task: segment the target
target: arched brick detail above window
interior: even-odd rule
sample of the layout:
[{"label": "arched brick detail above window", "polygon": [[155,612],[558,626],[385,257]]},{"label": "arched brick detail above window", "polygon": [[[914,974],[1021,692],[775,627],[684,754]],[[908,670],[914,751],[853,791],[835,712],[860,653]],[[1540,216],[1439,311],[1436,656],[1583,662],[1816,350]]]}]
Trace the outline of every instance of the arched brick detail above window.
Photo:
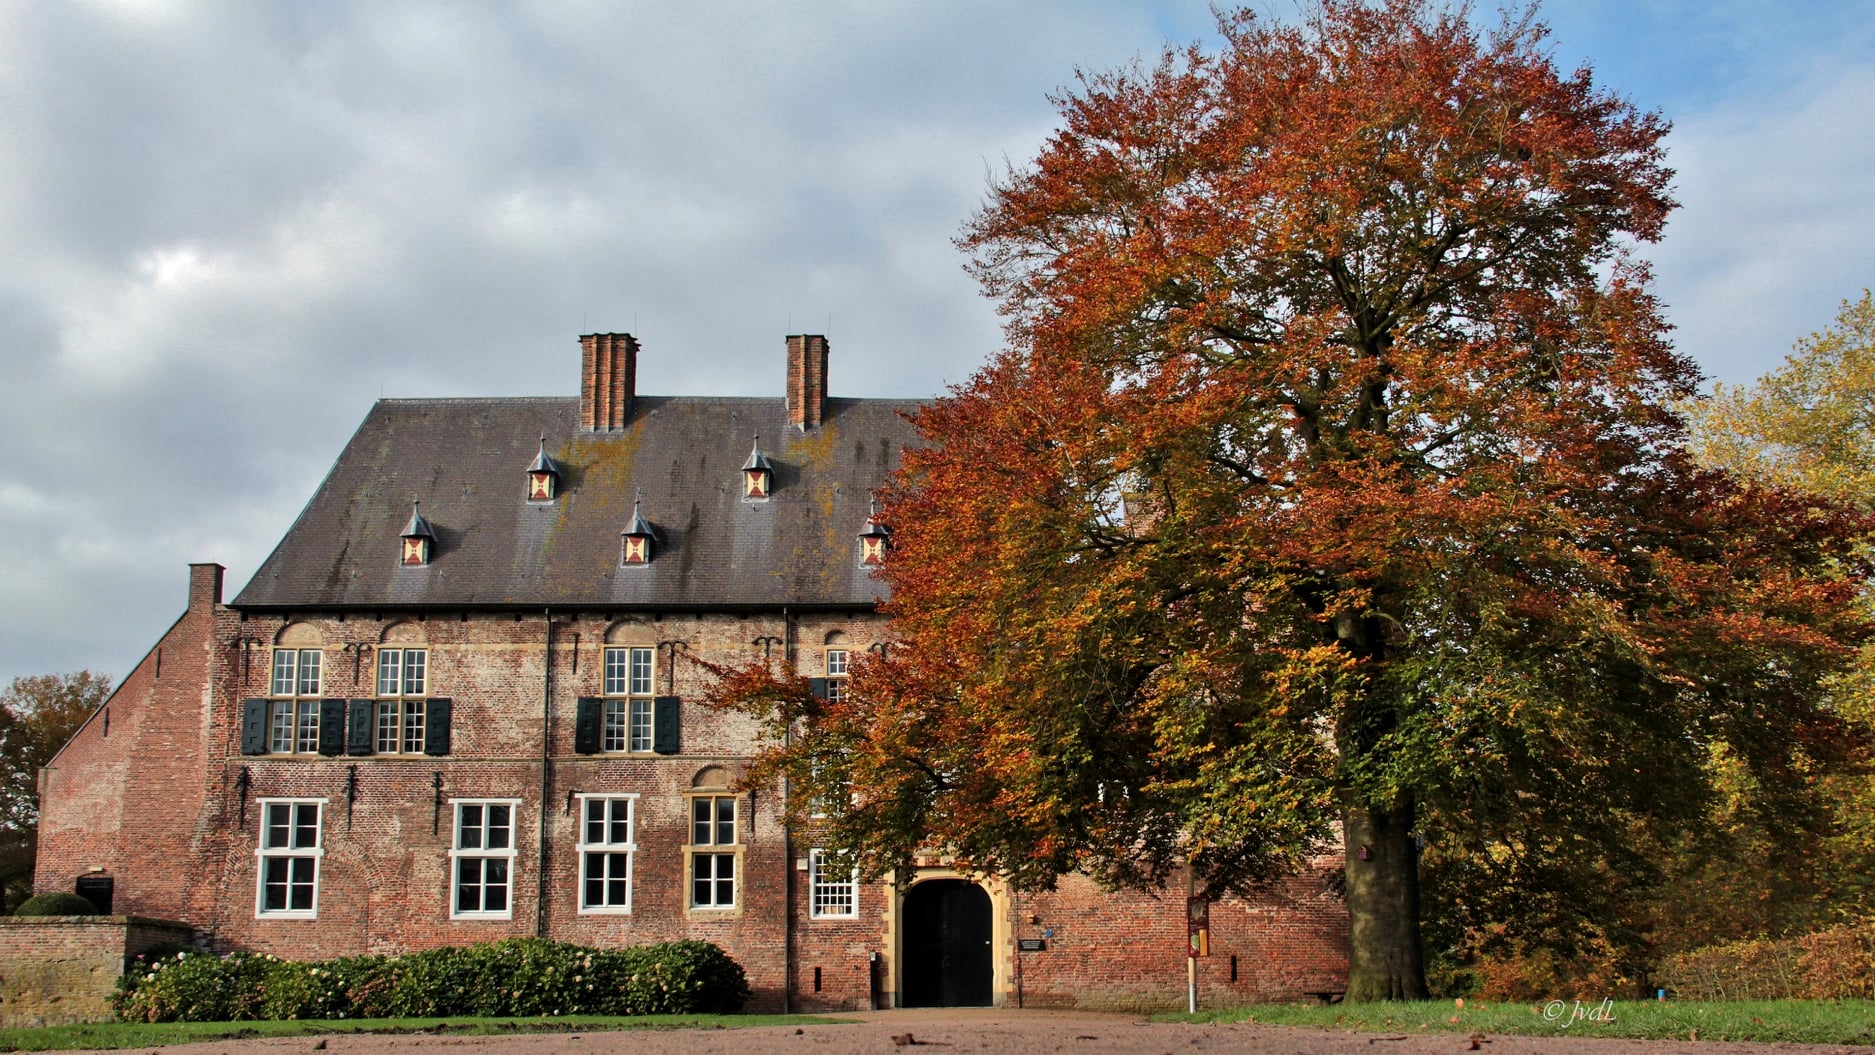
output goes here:
[{"label": "arched brick detail above window", "polygon": [[275,637],[274,644],[278,646],[305,647],[316,647],[324,644],[324,636],[320,628],[309,622],[297,621],[284,626]]},{"label": "arched brick detail above window", "polygon": [[389,644],[423,644],[427,641],[422,625],[411,621],[402,621],[386,627],[380,636],[379,642]]},{"label": "arched brick detail above window", "polygon": [[652,625],[633,619],[626,619],[614,622],[608,626],[604,636],[604,643],[608,645],[629,645],[650,646],[656,644],[656,631]]}]

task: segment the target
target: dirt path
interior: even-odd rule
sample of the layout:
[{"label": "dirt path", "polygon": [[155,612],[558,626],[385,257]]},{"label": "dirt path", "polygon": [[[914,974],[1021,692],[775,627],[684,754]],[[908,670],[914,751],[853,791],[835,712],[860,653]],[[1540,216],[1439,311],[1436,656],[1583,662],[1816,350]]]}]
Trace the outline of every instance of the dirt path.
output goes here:
[{"label": "dirt path", "polygon": [[[873,1012],[839,1016],[860,1020],[850,1024],[717,1030],[666,1030],[478,1037],[417,1034],[391,1035],[347,1035],[206,1042],[160,1049],[161,1055],[278,1055],[319,1052],[330,1055],[579,1055],[594,1053],[648,1055],[946,1055],[965,1052],[1019,1055],[1112,1055],[1116,1053],[1246,1053],[1250,1055],[1329,1055],[1353,1052],[1374,1055],[1449,1055],[1474,1050],[1470,1039],[1459,1035],[1364,1034],[1256,1025],[1198,1025],[1148,1022],[1140,1017],[1071,1012],[970,1009]],[[1613,1040],[1570,1036],[1487,1036],[1476,1049],[1490,1055],[1751,1055],[1762,1053],[1870,1055],[1870,1048],[1818,1045]]]}]

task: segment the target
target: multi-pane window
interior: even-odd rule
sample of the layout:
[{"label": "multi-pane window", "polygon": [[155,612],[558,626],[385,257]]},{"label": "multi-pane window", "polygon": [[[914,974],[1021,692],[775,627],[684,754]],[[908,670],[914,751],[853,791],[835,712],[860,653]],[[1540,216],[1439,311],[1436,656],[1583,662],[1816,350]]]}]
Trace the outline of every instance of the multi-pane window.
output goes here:
[{"label": "multi-pane window", "polygon": [[314,751],[318,748],[319,725],[319,702],[322,652],[318,649],[298,649],[276,648],[273,653],[270,693],[275,698],[269,705],[269,751],[281,753]]},{"label": "multi-pane window", "polygon": [[830,807],[845,797],[850,797],[846,782],[835,762],[844,760],[844,752],[824,751],[815,754],[810,760],[810,771],[809,786],[811,790],[809,812],[812,817],[826,817],[831,811]]},{"label": "multi-pane window", "polygon": [[513,836],[515,801],[487,801],[465,800],[455,802],[454,844],[450,854],[453,860],[452,917],[510,918],[511,913],[512,866],[515,852]]},{"label": "multi-pane window", "polygon": [[603,689],[605,696],[601,746],[603,750],[643,752],[652,750],[653,649],[649,647],[617,647],[605,649]]},{"label": "multi-pane window", "polygon": [[319,864],[323,851],[321,844],[321,820],[322,800],[263,800],[261,804],[261,828],[258,852],[257,916],[285,918],[315,918]]},{"label": "multi-pane window", "polygon": [[632,863],[635,850],[635,796],[583,796],[580,847],[581,869],[581,893],[580,908],[582,912],[629,912],[631,908]]},{"label": "multi-pane window", "polygon": [[810,917],[819,919],[840,918],[856,918],[858,914],[857,871],[851,867],[840,867],[840,862],[824,849],[813,849],[809,855]]},{"label": "multi-pane window", "polygon": [[427,687],[427,650],[418,648],[403,649],[387,647],[379,650],[378,661],[375,747],[378,753],[418,753],[424,750],[425,698]]},{"label": "multi-pane window", "polygon": [[736,901],[736,799],[732,796],[703,796],[691,799],[691,873],[692,887],[690,905],[695,908],[734,908]]},{"label": "multi-pane window", "polygon": [[829,648],[826,653],[827,699],[831,702],[838,702],[844,699],[847,689],[848,666],[849,654],[847,650]]}]

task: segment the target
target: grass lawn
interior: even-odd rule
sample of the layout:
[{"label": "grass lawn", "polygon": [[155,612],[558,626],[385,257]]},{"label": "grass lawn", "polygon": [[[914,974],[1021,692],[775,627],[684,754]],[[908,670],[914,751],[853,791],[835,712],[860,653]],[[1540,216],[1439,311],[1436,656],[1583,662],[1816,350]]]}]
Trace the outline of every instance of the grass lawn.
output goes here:
[{"label": "grass lawn", "polygon": [[101,1048],[143,1048],[212,1040],[329,1035],[345,1033],[428,1033],[448,1035],[477,1035],[551,1032],[558,1033],[611,1031],[641,1029],[724,1028],[840,1023],[847,1020],[822,1016],[788,1015],[659,1015],[634,1017],[600,1016],[566,1016],[536,1019],[451,1017],[447,1018],[262,1021],[199,1023],[104,1023],[24,1029],[0,1029],[0,1052]]},{"label": "grass lawn", "polygon": [[1875,1045],[1875,1001],[1777,1001],[1735,1002],[1557,1000],[1533,1003],[1495,1003],[1438,1001],[1343,1005],[1262,1005],[1199,1013],[1159,1016],[1163,1021],[1240,1022],[1386,1033],[1514,1034],[1658,1039],[1825,1043]]}]

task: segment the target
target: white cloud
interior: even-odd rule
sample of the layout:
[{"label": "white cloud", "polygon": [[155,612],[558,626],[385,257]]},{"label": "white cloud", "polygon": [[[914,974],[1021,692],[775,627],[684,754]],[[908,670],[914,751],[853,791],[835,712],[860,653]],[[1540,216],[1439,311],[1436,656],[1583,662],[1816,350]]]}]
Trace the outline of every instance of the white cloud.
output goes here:
[{"label": "white cloud", "polygon": [[1680,120],[1670,138],[1670,161],[1679,170],[1675,188],[1682,207],[1672,220],[1665,240],[1651,255],[1658,265],[1660,289],[1678,329],[1675,341],[1721,381],[1750,382],[1778,364],[1796,339],[1834,320],[1837,304],[1875,281],[1875,211],[1868,208],[1869,172],[1875,170],[1875,138],[1865,134],[1875,123],[1875,65],[1826,65],[1780,94],[1747,97]]},{"label": "white cloud", "polygon": [[[1001,338],[950,240],[983,195],[985,172],[1031,156],[1055,122],[1044,94],[1090,71],[1158,54],[1160,26],[1188,35],[1211,25],[1206,0],[926,4],[717,5],[523,0],[504,8],[404,0],[367,4],[98,2],[0,5],[0,467],[0,677],[89,666],[121,674],[182,607],[187,561],[222,560],[236,591],[291,521],[376,396],[571,394],[579,332],[631,328],[646,345],[640,383],[645,392],[755,394],[778,390],[785,332],[829,328],[835,394],[922,396],[964,379]],[[1869,61],[1820,48],[1766,61],[1814,71],[1807,79],[1769,77],[1674,118],[1683,209],[1655,258],[1685,347],[1720,374],[1759,372],[1869,279],[1870,212],[1855,194],[1869,168]],[[1655,35],[1633,47],[1666,55],[1684,38]],[[1608,2],[1578,25],[1607,24],[1629,6]],[[1682,20],[1648,17],[1648,34],[1676,33]]]}]

